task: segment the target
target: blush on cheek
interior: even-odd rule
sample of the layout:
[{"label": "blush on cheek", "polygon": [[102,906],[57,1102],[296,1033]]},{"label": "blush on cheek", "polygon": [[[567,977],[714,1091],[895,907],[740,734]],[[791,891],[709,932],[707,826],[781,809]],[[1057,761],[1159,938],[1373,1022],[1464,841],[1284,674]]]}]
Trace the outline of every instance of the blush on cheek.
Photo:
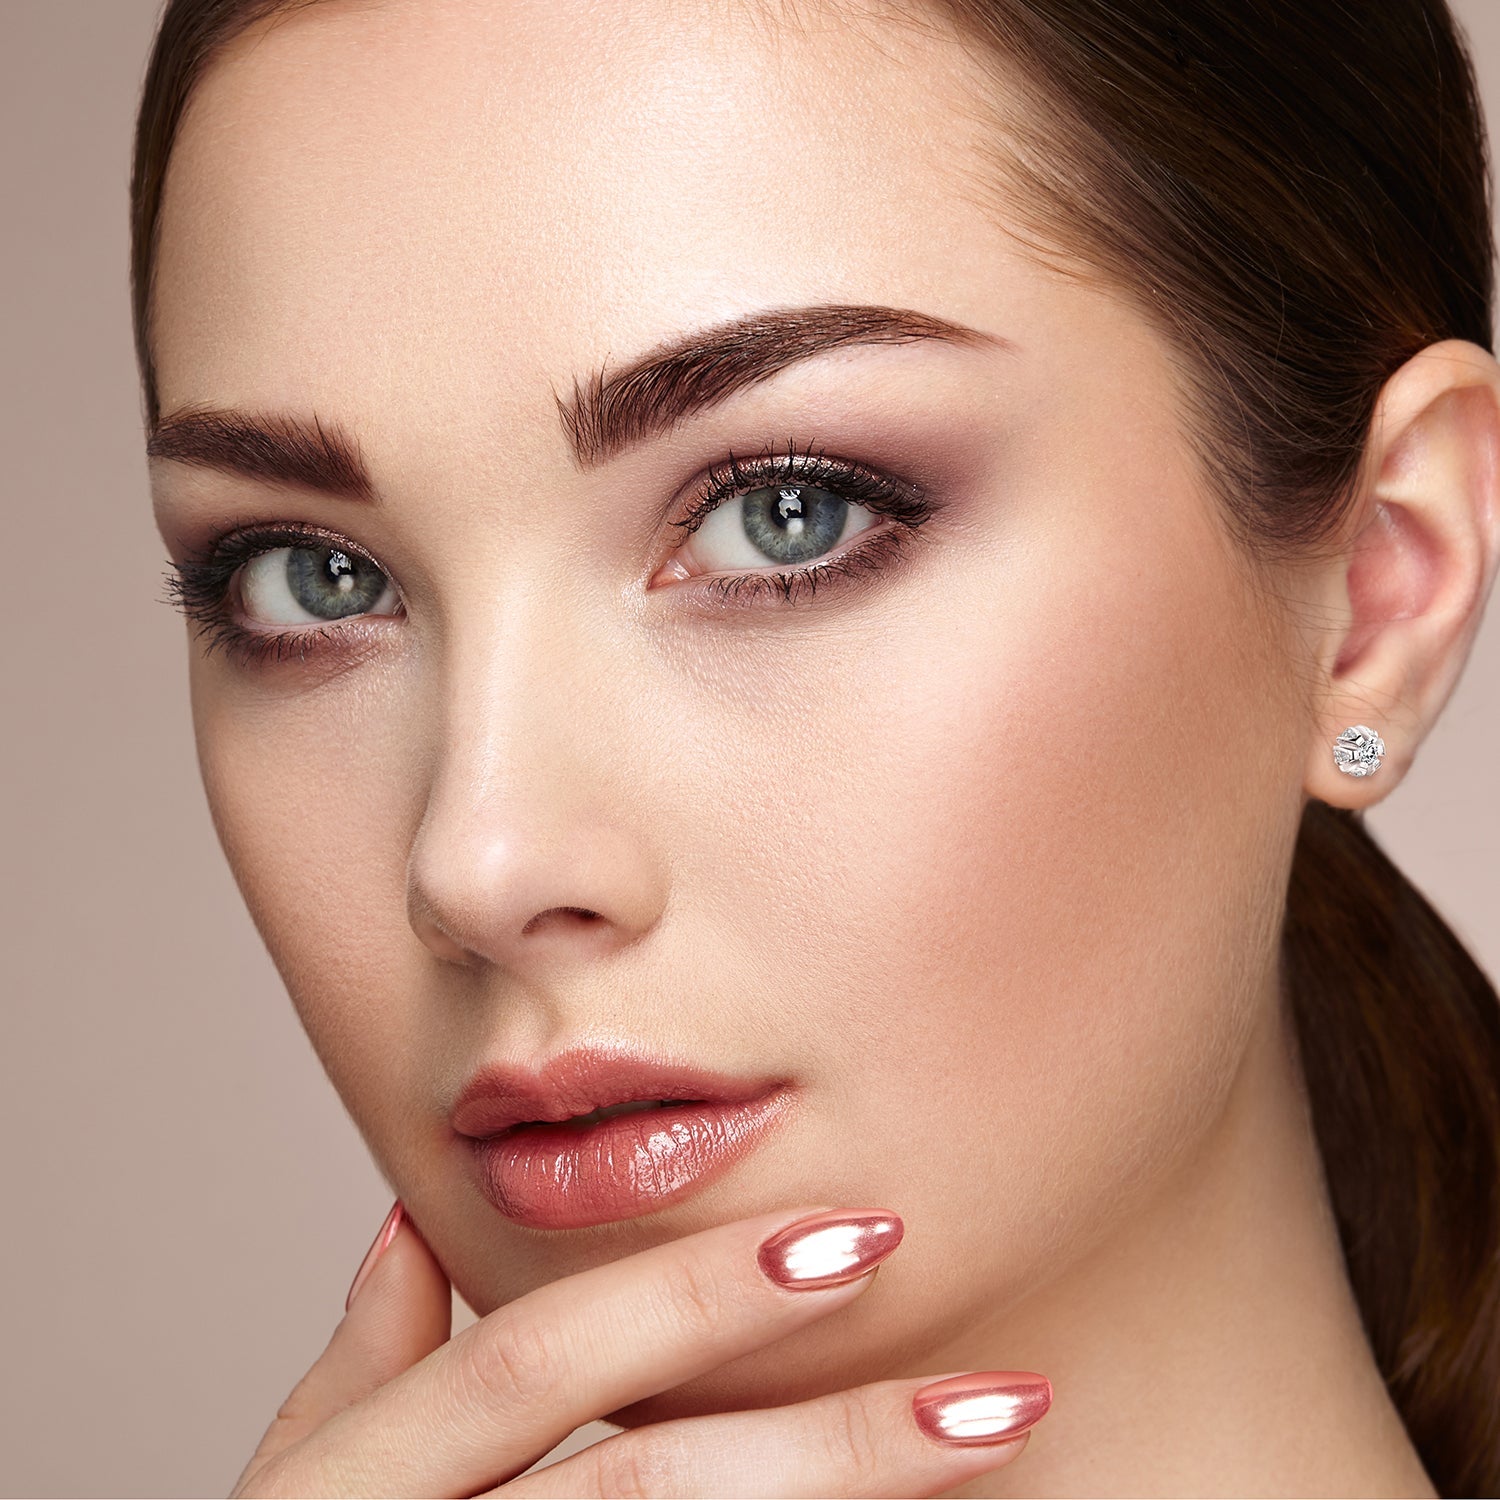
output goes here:
[{"label": "blush on cheek", "polygon": [[[1003,1257],[1017,1284],[1097,1238],[1132,1193],[1150,1186],[1200,1140],[1221,1110],[1259,1003],[1264,962],[1274,956],[1277,879],[1298,814],[1296,747],[1276,744],[1278,664],[1239,620],[1255,606],[1207,533],[1196,536],[1138,527],[1128,556],[1117,528],[1014,554],[1001,595],[988,577],[957,601],[895,691],[922,705],[899,759],[923,770],[909,797],[890,800],[860,854],[865,868],[891,872],[890,902],[902,921],[899,946],[873,955],[885,993],[902,988],[900,1051],[865,1061],[945,1127],[953,1148],[927,1178],[936,1213],[966,1200],[965,1182],[1005,1184],[984,1202],[994,1239],[975,1253]],[[1165,497],[1161,509],[1190,534],[1197,496]]]}]

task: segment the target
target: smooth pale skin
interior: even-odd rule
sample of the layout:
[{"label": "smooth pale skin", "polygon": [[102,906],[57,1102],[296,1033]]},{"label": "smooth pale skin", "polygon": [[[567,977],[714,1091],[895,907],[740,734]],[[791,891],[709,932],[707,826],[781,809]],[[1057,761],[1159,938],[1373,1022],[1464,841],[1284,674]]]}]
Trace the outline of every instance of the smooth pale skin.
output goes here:
[{"label": "smooth pale skin", "polygon": [[[173,558],[226,527],[267,518],[330,527],[372,553],[405,596],[370,653],[245,669],[192,648],[193,713],[208,798],[233,871],[329,1077],[456,1288],[480,1315],[562,1277],[733,1219],[804,1205],[886,1206],[905,1217],[906,1242],[851,1305],[610,1417],[623,1425],[790,1403],[883,1379],[999,1367],[1045,1372],[1057,1395],[1021,1461],[944,1493],[1433,1493],[1373,1367],[1346,1280],[1276,1002],[1279,907],[1304,799],[1367,807],[1396,790],[1463,668],[1500,555],[1498,366],[1477,346],[1449,341],[1414,357],[1385,387],[1362,495],[1339,552],[1259,590],[1226,539],[1181,429],[1182,396],[1166,344],[1123,297],[1036,265],[976,191],[979,71],[948,36],[850,6],[459,0],[332,1],[237,46],[205,80],[179,137],[166,190],[155,341],[164,411],[198,400],[315,412],[355,433],[384,499],[369,507],[158,461],[151,474],[157,520]],[[535,1232],[504,1221],[473,1189],[445,1111],[482,1059],[538,1060],[582,1038],[656,1044],[732,1073],[784,1072],[800,1089],[796,1116],[722,1181],[651,1217],[579,1231]],[[717,616],[651,580],[681,541],[661,509],[701,466],[786,438],[922,477],[941,504],[919,545],[864,587]],[[569,462],[552,393],[685,330],[765,306],[828,301],[906,306],[1003,335],[1011,351],[918,344],[855,347],[810,360],[591,472]],[[362,1358],[389,1377],[446,1337],[446,1289],[430,1259]],[[1352,723],[1376,726],[1388,751],[1375,777],[1340,775],[1329,746]]]}]

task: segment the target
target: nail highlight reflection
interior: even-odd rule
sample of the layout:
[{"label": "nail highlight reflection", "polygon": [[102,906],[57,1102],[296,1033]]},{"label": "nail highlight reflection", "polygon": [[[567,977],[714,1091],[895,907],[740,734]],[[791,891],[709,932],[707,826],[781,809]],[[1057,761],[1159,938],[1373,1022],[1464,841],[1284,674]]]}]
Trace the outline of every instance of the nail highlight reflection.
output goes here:
[{"label": "nail highlight reflection", "polygon": [[901,1217],[887,1210],[830,1210],[799,1220],[774,1234],[760,1246],[757,1260],[763,1271],[781,1286],[798,1289],[814,1289],[842,1284],[857,1279],[885,1259],[898,1246],[905,1231]]},{"label": "nail highlight reflection", "polygon": [[960,1445],[989,1443],[1009,1439],[1026,1430],[1045,1414],[1052,1401],[1052,1387],[1047,1377],[1024,1371],[983,1371],[946,1378],[916,1390],[913,1399],[913,1413],[918,1426],[929,1436],[945,1443]]}]

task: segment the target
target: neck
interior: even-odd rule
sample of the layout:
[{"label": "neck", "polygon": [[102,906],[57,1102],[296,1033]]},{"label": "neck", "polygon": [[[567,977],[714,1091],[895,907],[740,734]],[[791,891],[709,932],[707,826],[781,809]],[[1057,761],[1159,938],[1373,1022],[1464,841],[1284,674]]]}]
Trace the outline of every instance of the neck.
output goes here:
[{"label": "neck", "polygon": [[1054,1383],[1054,1403],[1015,1464],[943,1494],[964,1497],[1104,1494],[1436,1496],[1376,1366],[1347,1276],[1298,1070],[1273,985],[1223,1115],[1200,1151],[1122,1231],[1025,1302],[933,1355],[931,1370],[1038,1368]]}]

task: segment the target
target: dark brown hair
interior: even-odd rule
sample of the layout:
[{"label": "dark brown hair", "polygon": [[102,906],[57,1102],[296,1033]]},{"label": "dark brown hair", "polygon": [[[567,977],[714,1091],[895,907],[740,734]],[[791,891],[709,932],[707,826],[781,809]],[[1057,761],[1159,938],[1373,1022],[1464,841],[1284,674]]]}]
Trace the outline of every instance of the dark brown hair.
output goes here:
[{"label": "dark brown hair", "polygon": [[[1335,537],[1358,490],[1374,404],[1387,377],[1426,344],[1457,337],[1492,349],[1493,255],[1485,132],[1468,54],[1442,0],[909,0],[903,11],[949,22],[994,75],[992,180],[1019,187],[1036,253],[1093,271],[1136,300],[1181,356],[1194,417],[1191,436],[1247,558],[1258,564],[1313,554]],[[1443,1495],[1500,1494],[1500,1006],[1493,986],[1448,926],[1373,840],[1361,815],[1312,799],[1305,806],[1287,891],[1281,970],[1346,1263],[1375,1357],[1427,1472]],[[150,347],[150,287],[162,183],[177,126],[196,84],[221,49],[253,26],[318,0],[168,0],[143,84],[131,186],[133,317],[149,428],[160,418]]]}]

